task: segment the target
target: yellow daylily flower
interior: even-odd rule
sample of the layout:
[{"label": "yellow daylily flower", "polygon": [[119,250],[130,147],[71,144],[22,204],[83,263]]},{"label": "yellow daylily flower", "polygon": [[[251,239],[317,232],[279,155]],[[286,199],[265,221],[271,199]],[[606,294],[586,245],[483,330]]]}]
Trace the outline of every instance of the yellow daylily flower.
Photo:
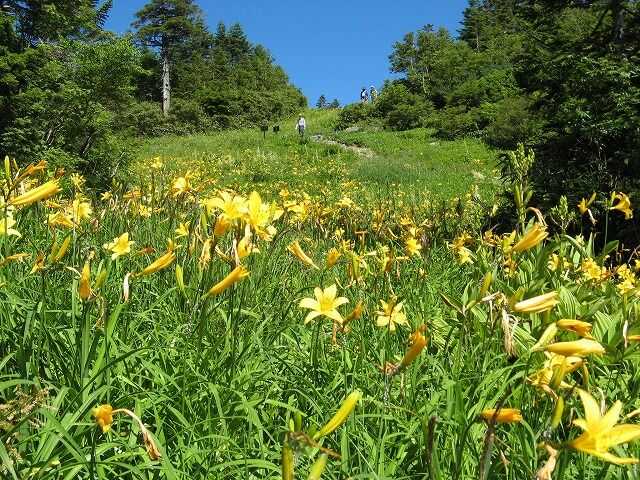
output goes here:
[{"label": "yellow daylily flower", "polygon": [[18,207],[25,207],[37,202],[51,197],[61,191],[58,180],[51,180],[23,194],[13,198],[9,202],[9,204]]},{"label": "yellow daylily flower", "polygon": [[248,227],[244,237],[238,242],[236,250],[238,260],[241,260],[254,253],[260,253],[260,251],[255,245],[252,241],[252,236],[251,232]]},{"label": "yellow daylily flower", "polygon": [[89,219],[93,212],[92,207],[90,202],[83,200],[79,199],[75,199],[72,204],[71,209],[71,216],[74,223],[79,224],[83,220]]},{"label": "yellow daylily flower", "polygon": [[627,443],[640,438],[640,425],[626,424],[617,425],[622,408],[622,402],[618,401],[603,415],[597,401],[587,392],[580,389],[578,392],[584,407],[585,418],[574,420],[573,424],[583,430],[582,434],[567,445],[586,454],[592,455],[614,464],[631,464],[640,463],[640,459],[620,457],[608,452],[609,449],[620,444]]},{"label": "yellow daylily flower", "polygon": [[178,227],[175,230],[176,237],[179,238],[184,237],[189,235],[189,224],[188,222],[186,223],[180,223]]},{"label": "yellow daylily flower", "polygon": [[231,225],[232,224],[221,215],[216,219],[216,222],[214,226],[214,236],[219,237],[224,235],[229,229]]},{"label": "yellow daylily flower", "polygon": [[[546,360],[542,368],[533,374],[527,379],[529,383],[536,387],[543,389],[548,393],[552,393],[549,387],[554,375],[558,368],[561,368],[565,375],[573,372],[583,365],[585,361],[582,357],[576,356],[572,356],[566,357],[561,355],[545,352]],[[559,387],[568,388],[571,386],[565,382],[561,382]]]},{"label": "yellow daylily flower", "polygon": [[89,261],[85,262],[85,263],[81,273],[81,276],[78,288],[78,293],[81,300],[84,301],[88,300],[91,296],[90,275],[90,265]]},{"label": "yellow daylily flower", "polygon": [[335,284],[323,289],[317,286],[314,290],[315,299],[309,298],[305,298],[300,301],[299,307],[312,310],[310,311],[303,322],[306,324],[319,316],[325,316],[336,322],[343,324],[343,316],[338,312],[337,308],[349,302],[348,298],[342,297],[337,297],[337,287]]},{"label": "yellow daylily flower", "polygon": [[406,352],[399,365],[399,369],[405,368],[411,364],[421,353],[427,345],[427,340],[423,335],[421,330],[417,330],[412,336],[412,343]]},{"label": "yellow daylily flower", "polygon": [[376,325],[379,327],[386,327],[393,333],[396,329],[396,325],[407,325],[408,323],[405,313],[403,311],[402,313],[403,305],[402,301],[396,304],[394,300],[387,302],[381,300],[381,304],[382,310],[376,312],[377,316]]},{"label": "yellow daylily flower", "polygon": [[328,268],[330,268],[334,266],[342,255],[336,248],[331,248],[328,253],[327,255],[326,264]]},{"label": "yellow daylily flower", "polygon": [[405,244],[405,248],[407,252],[410,256],[420,256],[421,251],[422,247],[414,237],[411,237],[406,239]]},{"label": "yellow daylily flower", "polygon": [[209,213],[214,210],[217,209],[221,211],[221,217],[228,222],[232,222],[242,217],[247,211],[247,200],[244,198],[226,191],[221,191],[218,197],[205,200],[203,204]]},{"label": "yellow daylily flower", "polygon": [[525,235],[514,245],[512,250],[515,252],[522,252],[530,249],[536,246],[542,242],[548,235],[546,227],[538,223],[536,223]]},{"label": "yellow daylily flower", "polygon": [[493,420],[497,423],[520,423],[523,419],[520,409],[510,408],[500,408],[496,414],[496,409],[488,409],[483,411],[480,415],[485,421],[489,422]]},{"label": "yellow daylily flower", "polygon": [[300,245],[298,240],[296,240],[287,247],[290,253],[291,253],[303,263],[313,268],[320,269],[314,262],[302,249]]},{"label": "yellow daylily flower", "polygon": [[167,268],[176,260],[176,256],[172,248],[169,251],[160,257],[149,265],[138,274],[135,276],[147,276]]},{"label": "yellow daylily flower", "polygon": [[30,254],[24,253],[17,253],[19,254],[14,254],[0,260],[0,267],[2,267],[10,263],[15,261],[23,263],[24,259],[30,257]]},{"label": "yellow daylily flower", "polygon": [[13,218],[10,212],[8,212],[6,218],[0,218],[0,236],[14,236],[19,237],[21,236],[20,232],[12,227],[16,225],[16,221]]},{"label": "yellow daylily flower", "polygon": [[514,311],[522,313],[540,313],[553,309],[559,302],[558,298],[558,293],[554,291],[519,302],[514,305]]},{"label": "yellow daylily flower", "polygon": [[171,191],[173,197],[177,197],[183,194],[189,193],[191,191],[191,187],[188,175],[183,176],[185,177],[179,177],[174,180]]},{"label": "yellow daylily flower", "polygon": [[612,202],[618,199],[618,203],[610,207],[610,210],[617,210],[625,214],[625,219],[629,220],[629,219],[633,218],[633,212],[631,208],[631,203],[629,197],[625,194],[621,192],[617,193],[614,192],[612,195]]},{"label": "yellow daylily flower", "polygon": [[589,200],[588,200],[584,198],[579,202],[578,206],[579,212],[583,215],[588,212],[590,205],[595,201],[596,197],[596,193],[594,192],[591,196]]},{"label": "yellow daylily flower", "polygon": [[111,426],[113,423],[113,409],[111,405],[107,404],[104,404],[97,407],[92,410],[92,415],[94,418],[97,425],[101,427],[103,434],[110,430]]},{"label": "yellow daylily flower", "polygon": [[129,233],[125,232],[111,242],[104,245],[103,244],[103,248],[112,252],[112,261],[131,252],[131,247],[135,242],[129,240]]},{"label": "yellow daylily flower", "polygon": [[561,319],[556,322],[556,324],[559,329],[571,331],[585,338],[594,338],[591,336],[592,324],[590,323],[574,319]]},{"label": "yellow daylily flower", "polygon": [[238,266],[231,272],[222,280],[212,287],[207,293],[204,297],[209,297],[217,295],[223,292],[235,284],[239,282],[248,276],[249,276],[249,271],[243,266]]},{"label": "yellow daylily flower", "polygon": [[349,395],[345,400],[334,416],[330,420],[330,421],[321,428],[313,437],[315,441],[333,432],[343,424],[354,410],[358,402],[362,397],[362,392],[356,390]]},{"label": "yellow daylily flower", "polygon": [[271,221],[272,215],[271,208],[268,204],[262,203],[259,192],[253,191],[249,196],[246,207],[245,219],[248,225],[250,225],[254,232],[258,233],[264,231]]},{"label": "yellow daylily flower", "polygon": [[50,227],[57,227],[55,226],[71,229],[73,229],[76,225],[71,217],[62,211],[59,211],[53,214],[49,214],[47,218],[47,225]]},{"label": "yellow daylily flower", "polygon": [[575,341],[561,342],[550,344],[545,347],[545,351],[561,355],[566,357],[573,356],[583,357],[590,354],[595,354],[600,355],[605,353],[604,347],[598,342],[594,340],[585,338]]}]

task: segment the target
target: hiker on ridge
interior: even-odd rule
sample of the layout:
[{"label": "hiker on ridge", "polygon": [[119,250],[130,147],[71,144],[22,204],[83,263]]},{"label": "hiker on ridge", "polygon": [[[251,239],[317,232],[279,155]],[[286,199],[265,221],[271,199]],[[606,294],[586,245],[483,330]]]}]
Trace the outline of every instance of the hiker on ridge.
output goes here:
[{"label": "hiker on ridge", "polygon": [[303,115],[304,114],[300,114],[296,126],[296,128],[301,138],[303,138],[305,133],[306,127],[306,120]]},{"label": "hiker on ridge", "polygon": [[372,104],[376,100],[378,96],[378,92],[376,88],[372,85],[370,88],[370,96]]},{"label": "hiker on ridge", "polygon": [[364,86],[361,91],[360,97],[361,99],[361,103],[367,103],[368,101],[368,93],[366,88]]}]

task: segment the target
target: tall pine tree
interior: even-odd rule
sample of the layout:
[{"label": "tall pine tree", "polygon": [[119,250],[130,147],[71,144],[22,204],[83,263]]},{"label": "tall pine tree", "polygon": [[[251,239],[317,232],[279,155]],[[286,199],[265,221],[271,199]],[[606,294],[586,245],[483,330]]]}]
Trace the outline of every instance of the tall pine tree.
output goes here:
[{"label": "tall pine tree", "polygon": [[188,39],[193,32],[197,31],[202,22],[202,12],[193,0],[152,0],[136,14],[137,19],[132,26],[137,29],[136,35],[140,42],[146,46],[159,49],[162,63],[162,109],[165,116],[169,114],[171,101],[171,77],[170,73],[171,57],[174,49]]}]

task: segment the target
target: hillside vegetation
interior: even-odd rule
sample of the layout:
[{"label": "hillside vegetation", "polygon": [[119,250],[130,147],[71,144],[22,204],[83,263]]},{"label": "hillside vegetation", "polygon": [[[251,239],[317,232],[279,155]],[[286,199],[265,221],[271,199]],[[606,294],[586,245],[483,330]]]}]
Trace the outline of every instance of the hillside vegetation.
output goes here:
[{"label": "hillside vegetation", "polygon": [[[305,110],[306,101],[264,49],[249,43],[240,26],[219,26],[213,35],[194,0],[149,0],[136,15],[134,36],[118,36],[103,30],[111,1],[7,0],[0,3],[0,153],[0,265],[0,478],[14,480],[379,479],[409,480],[638,480],[640,459],[640,262],[635,214],[639,9],[635,1],[575,2],[470,0],[459,39],[428,26],[395,45],[390,68],[399,75],[373,103]],[[293,127],[302,111],[309,126],[303,139]]]}]

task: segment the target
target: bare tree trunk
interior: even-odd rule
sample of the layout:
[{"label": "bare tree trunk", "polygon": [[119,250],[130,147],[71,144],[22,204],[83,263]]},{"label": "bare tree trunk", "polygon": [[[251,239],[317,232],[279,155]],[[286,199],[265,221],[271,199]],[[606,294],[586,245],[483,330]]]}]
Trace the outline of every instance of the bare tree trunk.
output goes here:
[{"label": "bare tree trunk", "polygon": [[166,45],[164,45],[161,52],[162,60],[162,110],[165,117],[168,116],[170,110],[171,94],[170,73],[169,54],[168,49]]}]

